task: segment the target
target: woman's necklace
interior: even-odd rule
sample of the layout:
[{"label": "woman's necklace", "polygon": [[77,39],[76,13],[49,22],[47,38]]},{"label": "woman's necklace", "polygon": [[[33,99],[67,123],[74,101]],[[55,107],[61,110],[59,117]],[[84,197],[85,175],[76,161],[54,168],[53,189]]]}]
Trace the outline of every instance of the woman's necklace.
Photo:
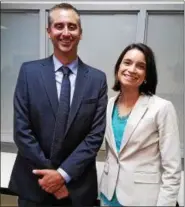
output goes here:
[{"label": "woman's necklace", "polygon": [[130,107],[126,107],[122,101],[121,103],[121,93],[118,98],[117,103],[118,115],[120,118],[124,117],[128,117],[130,115],[135,104],[134,104]]}]

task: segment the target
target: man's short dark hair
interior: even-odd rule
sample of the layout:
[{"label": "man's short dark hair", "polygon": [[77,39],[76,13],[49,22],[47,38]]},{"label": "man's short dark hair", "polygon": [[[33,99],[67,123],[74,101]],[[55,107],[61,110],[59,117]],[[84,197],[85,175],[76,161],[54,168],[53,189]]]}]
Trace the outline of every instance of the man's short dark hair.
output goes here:
[{"label": "man's short dark hair", "polygon": [[117,79],[117,74],[121,63],[123,58],[128,51],[134,49],[136,49],[140,51],[144,54],[146,63],[146,75],[145,82],[141,84],[141,85],[139,88],[139,92],[148,95],[152,95],[156,93],[157,81],[157,72],[156,68],[155,57],[153,52],[151,48],[146,45],[142,43],[132,43],[125,48],[120,55],[116,63],[114,70],[115,80],[113,88],[114,91],[120,91],[121,89],[121,87],[119,82]]},{"label": "man's short dark hair", "polygon": [[79,17],[79,25],[81,29],[80,13],[79,12],[75,7],[68,3],[61,3],[59,4],[58,4],[52,7],[48,12],[48,27],[50,27],[52,23],[52,19],[51,14],[54,10],[62,9],[67,10],[73,10]]}]

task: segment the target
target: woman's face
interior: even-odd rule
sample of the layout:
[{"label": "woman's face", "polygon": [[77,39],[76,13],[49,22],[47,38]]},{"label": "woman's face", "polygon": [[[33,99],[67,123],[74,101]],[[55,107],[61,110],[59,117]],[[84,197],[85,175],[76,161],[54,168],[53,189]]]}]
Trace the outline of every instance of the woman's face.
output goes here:
[{"label": "woman's face", "polygon": [[139,86],[142,84],[145,79],[146,75],[146,62],[144,54],[139,50],[137,49],[132,49],[128,51],[123,58],[119,68],[117,76],[118,80],[123,88],[134,89],[135,89],[139,90]]}]

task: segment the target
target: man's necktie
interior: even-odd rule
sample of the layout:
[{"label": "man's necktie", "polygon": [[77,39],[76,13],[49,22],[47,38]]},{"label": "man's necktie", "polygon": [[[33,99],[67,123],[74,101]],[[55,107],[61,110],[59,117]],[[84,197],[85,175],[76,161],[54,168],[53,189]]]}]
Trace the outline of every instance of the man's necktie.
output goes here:
[{"label": "man's necktie", "polygon": [[60,163],[60,158],[62,143],[66,129],[67,125],[68,117],[70,109],[70,82],[69,77],[71,70],[67,67],[63,66],[59,69],[63,72],[63,78],[61,86],[61,90],[60,94],[58,110],[56,119],[55,128],[52,146],[51,151],[51,161],[54,166],[58,166]]}]

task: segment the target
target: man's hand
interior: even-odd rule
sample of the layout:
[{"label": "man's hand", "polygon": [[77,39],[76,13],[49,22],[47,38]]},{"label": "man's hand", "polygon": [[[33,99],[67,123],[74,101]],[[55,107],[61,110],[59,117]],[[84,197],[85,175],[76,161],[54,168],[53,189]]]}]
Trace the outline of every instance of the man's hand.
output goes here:
[{"label": "man's hand", "polygon": [[63,185],[59,190],[54,193],[55,197],[58,199],[60,199],[65,198],[69,196],[69,193],[66,187],[66,185]]},{"label": "man's hand", "polygon": [[38,182],[42,189],[49,193],[53,193],[57,191],[64,185],[65,181],[64,179],[58,171],[54,170],[44,169],[45,170],[40,170],[36,169],[38,170],[33,170],[33,173],[40,176],[44,176],[42,178],[38,180]]}]

